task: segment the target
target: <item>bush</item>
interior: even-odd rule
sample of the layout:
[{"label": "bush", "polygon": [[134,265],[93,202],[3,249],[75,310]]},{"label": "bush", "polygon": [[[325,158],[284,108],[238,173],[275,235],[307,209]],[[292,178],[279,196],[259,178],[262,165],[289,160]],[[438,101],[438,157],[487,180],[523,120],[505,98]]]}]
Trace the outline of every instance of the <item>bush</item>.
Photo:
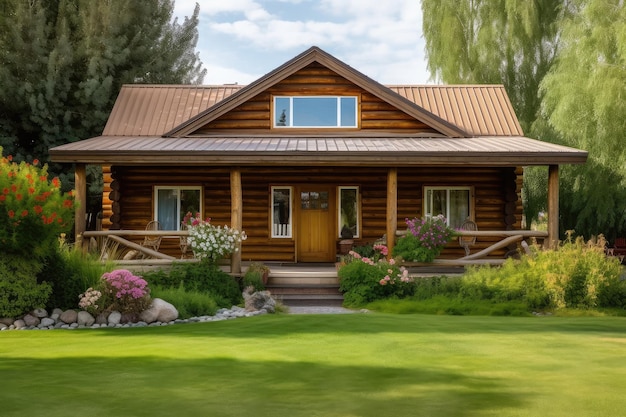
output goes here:
[{"label": "bush", "polygon": [[248,269],[242,278],[241,282],[240,291],[250,286],[254,287],[254,291],[262,291],[266,289],[263,283],[262,275],[263,273],[261,271],[253,269]]},{"label": "bush", "polygon": [[41,268],[41,264],[31,259],[26,259],[22,257],[4,254],[0,261],[0,317],[15,318],[35,308],[45,307],[46,303],[51,292],[51,288],[49,284],[45,282],[37,283],[36,276]]},{"label": "bush", "polygon": [[54,248],[59,235],[70,230],[72,225],[75,203],[71,193],[62,193],[58,177],[48,181],[47,165],[41,168],[37,166],[39,162],[35,159],[32,164],[24,162],[17,164],[13,162],[11,156],[3,157],[0,146],[0,245],[4,253],[22,256],[29,259],[46,257]]},{"label": "bush", "polygon": [[363,257],[351,250],[349,257],[344,260],[344,264],[340,266],[338,273],[340,289],[344,294],[344,305],[349,306],[360,306],[375,300],[392,297],[404,297],[411,295],[413,287],[408,276],[408,272],[399,268],[393,259],[388,261],[381,256],[388,253],[385,245],[376,245],[374,248],[376,252],[373,258]]},{"label": "bush", "polygon": [[437,216],[432,218],[422,219],[415,218],[414,220],[406,219],[408,229],[406,234],[397,241],[396,245],[393,249],[393,256],[398,257],[409,262],[432,262],[439,255],[443,248],[452,238],[455,234],[454,230],[448,227],[446,223],[446,219],[442,216]]},{"label": "bush", "polygon": [[182,284],[176,288],[167,288],[157,285],[151,287],[151,294],[153,298],[160,298],[170,303],[175,306],[179,313],[179,318],[184,319],[201,316],[210,315],[215,315],[218,309],[217,304],[213,297],[208,294],[194,290],[186,290]]}]

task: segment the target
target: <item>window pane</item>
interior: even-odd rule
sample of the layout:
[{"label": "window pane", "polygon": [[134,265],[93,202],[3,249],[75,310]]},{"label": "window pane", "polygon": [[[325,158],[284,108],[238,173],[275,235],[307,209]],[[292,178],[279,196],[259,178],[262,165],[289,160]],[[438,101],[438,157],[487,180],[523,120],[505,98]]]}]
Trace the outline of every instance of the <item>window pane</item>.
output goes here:
[{"label": "window pane", "polygon": [[447,190],[430,190],[431,197],[428,199],[431,205],[430,209],[427,214],[433,217],[440,215],[447,217]]},{"label": "window pane", "polygon": [[291,199],[290,194],[291,190],[288,188],[274,188],[272,194],[273,209],[272,212],[273,222],[272,237],[291,237],[291,218],[290,220],[291,210],[290,203]]},{"label": "window pane", "polygon": [[319,126],[322,127],[338,126],[337,115],[337,99],[333,97],[293,97],[293,127]]},{"label": "window pane", "polygon": [[448,223],[452,228],[456,228],[460,227],[463,222],[468,219],[469,215],[469,190],[450,190],[450,212],[448,218],[449,222]]},{"label": "window pane", "polygon": [[157,220],[160,224],[161,230],[178,230],[177,221],[178,189],[158,189],[157,203],[158,205],[157,211],[158,215]]},{"label": "window pane", "polygon": [[341,105],[341,127],[356,127],[356,97],[343,97],[340,99]]},{"label": "window pane", "polygon": [[358,222],[357,189],[350,189],[344,188],[340,190],[340,225],[339,232],[342,237],[347,233],[351,234],[354,238],[358,236]]},{"label": "window pane", "polygon": [[290,114],[290,98],[281,97],[283,98],[275,98],[275,126],[289,126]]},{"label": "window pane", "polygon": [[179,215],[178,224],[179,226],[187,212],[193,213],[191,214],[194,215],[200,211],[200,190],[184,189],[180,191],[180,208]]}]

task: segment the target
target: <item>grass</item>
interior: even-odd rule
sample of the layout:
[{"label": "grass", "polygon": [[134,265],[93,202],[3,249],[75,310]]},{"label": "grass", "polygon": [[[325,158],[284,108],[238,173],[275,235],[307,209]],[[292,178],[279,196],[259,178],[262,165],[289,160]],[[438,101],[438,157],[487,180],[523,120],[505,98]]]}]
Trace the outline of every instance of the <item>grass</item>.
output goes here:
[{"label": "grass", "polygon": [[622,317],[502,317],[370,314],[346,315],[268,315],[228,321],[163,327],[61,331],[13,331],[0,333],[0,400],[3,416],[66,416],[70,415],[107,416],[416,416],[620,416],[626,408],[626,359],[626,319]]}]

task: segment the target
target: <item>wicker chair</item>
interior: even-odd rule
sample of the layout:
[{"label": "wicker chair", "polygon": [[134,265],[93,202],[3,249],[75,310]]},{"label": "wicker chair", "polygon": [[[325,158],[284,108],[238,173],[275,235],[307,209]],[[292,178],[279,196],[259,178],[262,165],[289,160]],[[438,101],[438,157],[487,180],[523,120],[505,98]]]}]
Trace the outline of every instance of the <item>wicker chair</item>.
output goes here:
[{"label": "wicker chair", "polygon": [[[464,248],[466,257],[470,254],[470,246],[474,245],[476,241],[476,236],[463,236],[463,235],[458,238],[460,246]],[[470,220],[466,220],[459,228],[459,230],[466,231],[477,231],[478,229],[477,224]]]},{"label": "wicker chair", "polygon": [[[151,249],[155,251],[158,251],[162,240],[162,236],[145,236],[144,241],[140,244],[143,246]],[[155,231],[160,230],[160,225],[158,221],[153,220],[148,223],[145,229],[147,231]]]}]

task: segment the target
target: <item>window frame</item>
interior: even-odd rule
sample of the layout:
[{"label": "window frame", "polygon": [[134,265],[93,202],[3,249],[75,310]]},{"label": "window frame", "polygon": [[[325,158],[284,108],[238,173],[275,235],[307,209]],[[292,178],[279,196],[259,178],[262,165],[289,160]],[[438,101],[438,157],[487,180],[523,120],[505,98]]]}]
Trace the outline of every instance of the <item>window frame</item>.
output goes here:
[{"label": "window frame", "polygon": [[[313,128],[318,129],[358,129],[360,122],[359,116],[360,96],[358,95],[276,95],[272,97],[272,128],[279,129],[309,129]],[[336,99],[337,124],[333,126],[306,125],[298,126],[293,126],[294,112],[293,99],[315,99],[317,98]],[[347,98],[354,99],[354,125],[342,125],[342,105],[341,100]],[[277,124],[278,113],[276,104],[278,99],[289,99],[289,114],[287,122],[287,125],[283,126]]]},{"label": "window frame", "polygon": [[[275,185],[270,187],[270,200],[269,204],[270,216],[270,237],[273,239],[293,239],[293,232],[294,194],[294,186]],[[289,221],[287,224],[287,234],[283,235],[276,233],[275,225],[274,221],[275,217],[274,202],[274,191],[278,189],[285,189],[289,190]]]},{"label": "window frame", "polygon": [[[177,215],[180,220],[176,222],[176,228],[172,231],[180,231],[182,218],[181,214],[184,216],[185,213],[181,213],[181,207],[180,192],[182,190],[194,190],[199,192],[199,204],[198,211],[203,214],[203,187],[199,185],[186,185],[182,186],[176,185],[161,185],[153,187],[153,220],[159,221],[159,204],[158,195],[161,190],[177,190]],[[162,229],[165,230],[173,230],[171,229]]]},{"label": "window frame", "polygon": [[429,201],[428,196],[428,191],[445,190],[446,192],[446,211],[445,216],[447,225],[450,226],[450,191],[468,191],[468,215],[464,221],[467,220],[475,221],[475,205],[474,188],[473,186],[459,185],[447,185],[445,186],[423,186],[423,214],[425,218],[431,217],[433,214],[428,212]]},{"label": "window frame", "polygon": [[361,205],[360,186],[338,186],[337,189],[337,237],[341,239],[342,223],[342,190],[356,190],[356,199],[355,203],[356,207],[356,211],[355,215],[356,221],[356,232],[353,236],[353,238],[360,238],[361,234],[360,232],[361,226]]}]

